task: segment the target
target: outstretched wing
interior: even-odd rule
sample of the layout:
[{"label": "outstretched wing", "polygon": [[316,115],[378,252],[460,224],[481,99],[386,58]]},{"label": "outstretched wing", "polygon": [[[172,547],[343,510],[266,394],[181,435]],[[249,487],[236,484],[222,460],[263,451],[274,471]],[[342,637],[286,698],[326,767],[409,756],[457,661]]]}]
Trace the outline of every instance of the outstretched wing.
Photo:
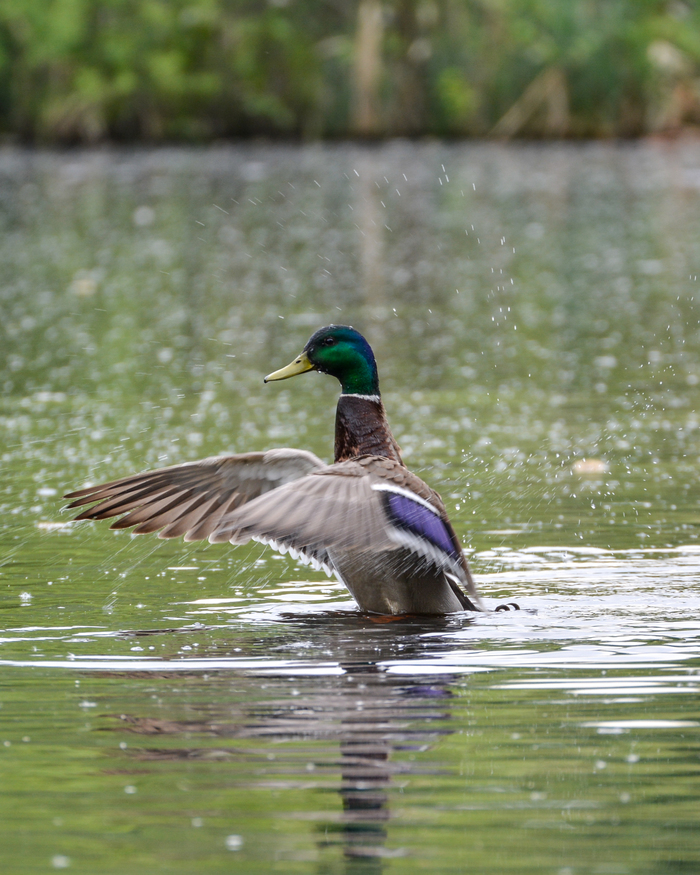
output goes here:
[{"label": "outstretched wing", "polygon": [[244,543],[252,539],[300,550],[316,551],[327,548],[339,550],[368,550],[391,549],[393,544],[387,534],[386,517],[382,503],[372,489],[372,481],[356,463],[347,462],[327,467],[277,489],[274,494],[262,495],[244,508],[233,509],[224,515],[208,539],[212,542]]},{"label": "outstretched wing", "polygon": [[187,541],[209,538],[226,514],[264,494],[327,466],[318,457],[306,451],[286,448],[257,453],[211,457],[195,462],[150,471],[68,493],[64,498],[71,499],[70,508],[93,505],[76,516],[76,520],[121,517],[110,526],[117,529],[135,526],[135,532],[141,534],[159,531],[159,538],[185,537]]},{"label": "outstretched wing", "polygon": [[208,538],[212,542],[230,541],[237,545],[254,539],[292,557],[324,568],[329,575],[334,569],[333,555],[347,551],[355,552],[360,562],[362,555],[377,556],[386,551],[407,550],[418,560],[425,562],[444,572],[451,587],[465,608],[473,610],[483,609],[466,561],[439,495],[398,462],[378,457],[363,457],[326,467],[259,497],[244,507],[226,512]]},{"label": "outstretched wing", "polygon": [[[287,448],[258,453],[212,457],[200,461],[151,471],[69,493],[70,508],[92,505],[77,516],[76,520],[118,518],[111,526],[116,529],[133,527],[136,534],[158,532],[161,538],[185,537],[187,541],[209,538],[211,542],[245,543],[253,539],[333,574],[333,554],[350,551],[370,557],[399,548],[443,571],[466,608],[481,607],[469,570],[439,495],[396,461],[370,456],[328,466],[311,453]],[[465,586],[472,602],[463,594],[460,584]]]},{"label": "outstretched wing", "polygon": [[[230,510],[223,515],[209,537],[212,542],[244,543],[252,539],[266,543],[281,551],[313,559],[324,565],[333,566],[328,555],[342,550],[377,554],[402,548],[410,550],[416,557],[459,575],[462,565],[462,554],[438,496],[398,463],[376,457],[368,457],[329,466],[260,497],[243,508]],[[403,483],[407,478],[412,486],[419,484],[425,498]]]}]

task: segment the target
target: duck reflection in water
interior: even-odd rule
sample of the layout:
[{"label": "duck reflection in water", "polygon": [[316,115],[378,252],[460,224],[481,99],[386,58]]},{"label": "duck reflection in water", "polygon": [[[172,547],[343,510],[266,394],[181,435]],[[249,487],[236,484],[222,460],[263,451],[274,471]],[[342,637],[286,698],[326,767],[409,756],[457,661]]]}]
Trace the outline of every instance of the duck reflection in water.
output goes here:
[{"label": "duck reflection in water", "polygon": [[[408,853],[390,841],[391,806],[397,790],[414,775],[432,773],[419,759],[440,737],[453,733],[452,712],[456,702],[450,687],[454,679],[448,675],[400,672],[402,663],[435,655],[442,645],[449,650],[448,638],[434,634],[463,625],[455,619],[401,620],[381,624],[354,613],[340,613],[290,618],[289,625],[265,641],[266,654],[288,652],[302,640],[305,654],[317,657],[312,660],[289,663],[282,676],[235,672],[235,702],[223,708],[210,703],[230,700],[231,673],[225,672],[202,679],[202,706],[194,715],[189,704],[186,719],[170,710],[167,719],[122,714],[117,731],[164,737],[202,735],[224,740],[258,739],[267,744],[256,752],[257,763],[251,768],[249,750],[226,747],[144,748],[137,752],[130,743],[127,754],[143,760],[184,759],[221,760],[224,781],[240,780],[240,765],[250,767],[245,784],[252,789],[327,789],[328,772],[339,773],[339,782],[333,782],[342,802],[342,811],[285,812],[283,793],[278,799],[280,818],[316,820],[318,863],[322,872],[334,848],[341,849],[345,873],[382,873],[386,860]],[[203,653],[198,656],[229,657],[222,647]],[[193,674],[188,679],[191,700],[192,684],[198,685],[201,676]],[[304,756],[300,759],[294,743],[304,742]],[[159,695],[167,703],[167,691]]]}]

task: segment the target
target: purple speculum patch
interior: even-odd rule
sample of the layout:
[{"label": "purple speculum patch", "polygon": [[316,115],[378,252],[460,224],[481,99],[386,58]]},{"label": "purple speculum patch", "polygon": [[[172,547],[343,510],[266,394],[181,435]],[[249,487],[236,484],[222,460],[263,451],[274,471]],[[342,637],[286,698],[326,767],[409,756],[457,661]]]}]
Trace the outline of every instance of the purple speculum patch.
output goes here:
[{"label": "purple speculum patch", "polygon": [[419,503],[403,495],[388,491],[384,493],[391,523],[395,526],[426,540],[439,549],[456,559],[458,555],[450,534],[441,518]]}]

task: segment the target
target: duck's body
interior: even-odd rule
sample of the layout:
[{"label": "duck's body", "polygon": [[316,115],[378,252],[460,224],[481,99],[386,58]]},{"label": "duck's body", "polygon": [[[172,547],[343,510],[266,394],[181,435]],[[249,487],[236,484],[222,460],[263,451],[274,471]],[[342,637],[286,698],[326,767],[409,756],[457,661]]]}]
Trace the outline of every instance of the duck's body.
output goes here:
[{"label": "duck's body", "polygon": [[291,449],[215,457],[152,471],[70,493],[71,507],[91,504],[76,519],[102,519],[121,515],[112,528],[136,527],[135,533],[157,532],[161,538],[180,537],[241,544],[254,539],[337,576],[347,587],[362,610],[385,615],[450,613],[465,610],[484,610],[465,559],[440,496],[406,468],[387,421],[379,390],[374,356],[365,339],[346,326],[330,326],[315,333],[300,356],[287,367],[268,376],[265,381],[283,379],[314,368],[338,377],[343,390],[336,409],[335,462],[328,466],[310,452]]}]

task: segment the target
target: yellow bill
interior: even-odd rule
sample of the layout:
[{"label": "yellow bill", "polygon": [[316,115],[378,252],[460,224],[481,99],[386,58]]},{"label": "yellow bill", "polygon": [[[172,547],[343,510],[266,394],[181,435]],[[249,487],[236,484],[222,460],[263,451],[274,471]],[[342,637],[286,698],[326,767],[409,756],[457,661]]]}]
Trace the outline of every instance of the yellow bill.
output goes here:
[{"label": "yellow bill", "polygon": [[314,369],[315,367],[308,358],[305,352],[302,352],[297,358],[288,365],[274,372],[267,375],[264,379],[265,383],[272,381],[278,381],[290,378],[308,371]]}]

